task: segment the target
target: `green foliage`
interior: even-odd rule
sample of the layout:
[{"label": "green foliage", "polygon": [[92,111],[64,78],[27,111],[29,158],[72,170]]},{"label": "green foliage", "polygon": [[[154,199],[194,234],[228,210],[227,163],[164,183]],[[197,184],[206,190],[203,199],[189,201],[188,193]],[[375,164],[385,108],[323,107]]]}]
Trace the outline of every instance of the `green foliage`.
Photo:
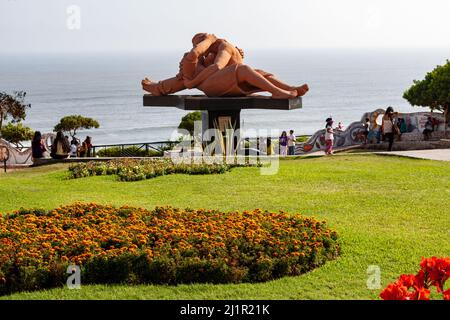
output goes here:
[{"label": "green foliage", "polygon": [[407,100],[411,105],[416,106],[428,107],[435,110],[443,110],[450,106],[450,62],[448,59],[446,64],[442,66],[438,66],[431,72],[427,73],[424,80],[414,80],[414,84],[406,91],[404,93],[403,98]]},{"label": "green foliage", "polygon": [[337,258],[340,252],[340,245],[336,231],[329,228],[326,222],[298,214],[265,211],[260,209],[228,212],[202,209],[179,209],[168,206],[157,207],[152,210],[124,206],[120,208],[92,203],[75,203],[35,215],[35,210],[21,210],[21,215],[0,215],[0,295],[18,291],[29,291],[62,285],[69,264],[80,265],[82,284],[106,284],[123,283],[134,284],[151,283],[175,285],[185,283],[224,283],[263,282],[286,276],[295,276],[309,271]]},{"label": "green foliage", "polygon": [[147,150],[144,148],[139,148],[135,146],[131,146],[125,148],[117,147],[113,147],[99,150],[96,154],[100,157],[155,157],[163,155],[163,151],[156,151],[152,149]]},{"label": "green foliage", "polygon": [[13,124],[11,123],[6,124],[8,125],[3,126],[0,130],[0,136],[4,139],[19,147],[20,146],[22,141],[27,141],[32,139],[34,135],[34,131],[30,128],[26,126],[23,126],[22,123]]},{"label": "green foliage", "polygon": [[11,122],[14,123],[19,122],[25,119],[26,115],[26,109],[32,106],[29,104],[25,104],[24,99],[25,101],[26,92],[22,91],[16,91],[12,94],[8,94],[4,92],[0,92],[0,131],[4,121],[8,120],[8,118],[11,118]]},{"label": "green foliage", "polygon": [[301,143],[303,143],[307,141],[311,136],[305,135],[300,135],[302,136],[297,136],[296,138],[296,142]]},{"label": "green foliage", "polygon": [[171,174],[187,174],[194,175],[221,174],[230,170],[234,167],[252,166],[248,164],[215,164],[200,163],[184,164],[186,163],[175,164],[169,159],[151,159],[146,160],[130,159],[121,159],[119,160],[113,160],[105,162],[98,162],[92,161],[85,163],[78,163],[70,166],[69,170],[71,178],[79,178],[92,176],[109,175],[117,175],[120,181],[137,181],[154,178],[159,176]]},{"label": "green foliage", "polygon": [[91,118],[80,116],[82,115],[71,115],[62,118],[58,124],[54,128],[55,132],[59,131],[68,132],[73,138],[76,134],[77,130],[84,129],[99,128],[99,123],[95,120]]},{"label": "green foliage", "polygon": [[197,121],[201,121],[202,117],[200,111],[194,111],[196,112],[191,112],[184,116],[181,121],[178,127],[178,129],[183,129],[189,131],[191,137],[194,133],[194,122]]},{"label": "green foliage", "polygon": [[[373,154],[355,155],[344,154],[335,157],[307,158],[281,161],[277,175],[260,175],[258,168],[237,168],[223,175],[170,175],[133,183],[114,183],[113,176],[97,176],[85,179],[66,179],[68,164],[56,164],[12,171],[5,174],[0,169],[0,213],[11,212],[21,206],[51,209],[80,200],[111,204],[118,207],[126,203],[134,207],[153,208],[161,204],[182,208],[216,208],[224,212],[262,207],[272,211],[302,212],[306,215],[326,220],[329,226],[338,231],[343,254],[338,258],[313,271],[297,277],[289,277],[263,283],[219,284],[185,284],[176,286],[156,285],[85,285],[82,277],[82,290],[69,290],[63,285],[50,290],[17,293],[0,299],[49,299],[53,300],[92,299],[242,299],[292,299],[296,300],[325,299],[354,299],[377,300],[380,290],[368,290],[368,265],[377,265],[382,269],[381,287],[397,279],[399,274],[417,272],[417,262],[423,256],[448,256],[450,251],[447,199],[450,177],[449,162],[378,156]],[[173,275],[175,268],[165,261],[149,266],[143,260],[141,268],[146,268],[149,283],[166,283]],[[281,263],[272,265],[273,270],[283,271],[287,264]],[[386,189],[386,176],[391,177]]]}]

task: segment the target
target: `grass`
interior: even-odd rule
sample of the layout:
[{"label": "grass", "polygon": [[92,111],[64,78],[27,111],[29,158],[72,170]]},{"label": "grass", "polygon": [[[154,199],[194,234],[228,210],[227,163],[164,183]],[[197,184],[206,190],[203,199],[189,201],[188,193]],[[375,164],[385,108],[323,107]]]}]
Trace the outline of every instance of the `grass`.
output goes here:
[{"label": "grass", "polygon": [[173,175],[137,182],[117,182],[115,177],[107,176],[67,180],[66,164],[20,170],[0,175],[0,212],[12,211],[21,207],[41,207],[47,209],[77,201],[94,201],[98,203],[120,205],[126,204],[151,208],[157,205],[170,205],[183,208],[216,208],[222,210],[239,210],[259,208],[296,212],[326,220],[331,227],[337,230],[342,242],[342,253],[341,257],[310,273],[296,277],[287,277],[271,282],[255,284],[221,285],[200,284],[171,286],[130,286],[122,285],[108,286],[98,285],[82,286],[82,290],[71,290],[63,288],[27,293],[19,293],[2,298],[11,299],[377,299],[380,289],[367,289],[367,268],[371,265],[379,265],[381,272],[381,282],[382,288],[403,273],[416,273],[422,256],[450,256],[450,164],[445,162],[364,155],[342,155],[334,157],[311,158],[281,161],[278,174],[270,176],[259,175],[259,168],[237,168],[223,175],[190,176],[186,175]]}]

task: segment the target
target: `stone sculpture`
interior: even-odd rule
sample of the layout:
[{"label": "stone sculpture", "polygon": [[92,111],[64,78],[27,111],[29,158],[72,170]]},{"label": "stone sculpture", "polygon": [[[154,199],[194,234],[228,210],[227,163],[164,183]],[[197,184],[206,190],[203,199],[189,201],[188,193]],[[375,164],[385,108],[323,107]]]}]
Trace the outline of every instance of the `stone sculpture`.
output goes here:
[{"label": "stone sculpture", "polygon": [[276,78],[273,74],[258,69],[254,69],[243,63],[244,52],[224,39],[219,39],[214,34],[200,33],[194,36],[192,40],[193,47],[191,51],[185,53],[179,65],[179,72],[175,77],[156,82],[146,78],[141,82],[143,89],[155,96],[168,95],[186,89],[197,88],[210,97],[234,97],[247,96],[257,92],[268,92],[272,94],[272,98],[279,99],[289,99],[302,96],[309,90],[308,85],[294,86],[289,85]]}]

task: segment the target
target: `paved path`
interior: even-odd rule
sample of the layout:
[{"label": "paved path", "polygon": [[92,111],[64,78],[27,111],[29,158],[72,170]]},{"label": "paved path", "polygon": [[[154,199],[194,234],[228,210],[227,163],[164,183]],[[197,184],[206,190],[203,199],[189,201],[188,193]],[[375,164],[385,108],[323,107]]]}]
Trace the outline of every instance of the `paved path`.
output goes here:
[{"label": "paved path", "polygon": [[[342,152],[344,153],[336,153],[336,155],[340,155],[345,156],[352,155],[371,154],[398,156],[414,158],[423,159],[443,161],[450,161],[450,149],[427,149],[425,150],[396,151],[388,152],[387,151],[373,152],[367,152],[361,151],[363,152],[348,153]],[[315,151],[304,156],[307,157],[325,156],[324,151]]]},{"label": "paved path", "polygon": [[376,152],[376,154],[401,156],[414,158],[434,160],[443,161],[450,161],[450,149],[431,149],[427,150],[419,150],[403,151],[381,152]]}]

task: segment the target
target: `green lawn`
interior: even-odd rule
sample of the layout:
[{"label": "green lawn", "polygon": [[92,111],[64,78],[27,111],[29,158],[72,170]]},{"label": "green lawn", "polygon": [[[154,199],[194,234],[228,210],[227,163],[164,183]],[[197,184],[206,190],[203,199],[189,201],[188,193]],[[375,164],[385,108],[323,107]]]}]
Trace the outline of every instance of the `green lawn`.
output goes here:
[{"label": "green lawn", "polygon": [[204,176],[172,175],[139,182],[117,182],[113,176],[68,180],[65,164],[21,170],[0,175],[0,213],[26,207],[40,207],[48,209],[78,201],[94,201],[98,203],[120,205],[126,204],[151,208],[157,205],[170,205],[185,208],[215,208],[223,210],[239,210],[259,208],[297,212],[327,220],[330,226],[338,231],[342,244],[342,253],[341,257],[310,273],[296,277],[287,277],[271,282],[255,284],[221,285],[200,284],[172,286],[82,286],[81,290],[70,290],[65,288],[29,293],[19,293],[3,298],[24,299],[377,299],[380,290],[371,290],[366,287],[368,265],[380,266],[382,286],[392,281],[402,273],[416,273],[422,256],[450,256],[450,164],[445,162],[365,155],[343,155],[339,156],[281,161],[279,174],[271,176],[261,176],[258,168],[237,168],[225,174]]}]

